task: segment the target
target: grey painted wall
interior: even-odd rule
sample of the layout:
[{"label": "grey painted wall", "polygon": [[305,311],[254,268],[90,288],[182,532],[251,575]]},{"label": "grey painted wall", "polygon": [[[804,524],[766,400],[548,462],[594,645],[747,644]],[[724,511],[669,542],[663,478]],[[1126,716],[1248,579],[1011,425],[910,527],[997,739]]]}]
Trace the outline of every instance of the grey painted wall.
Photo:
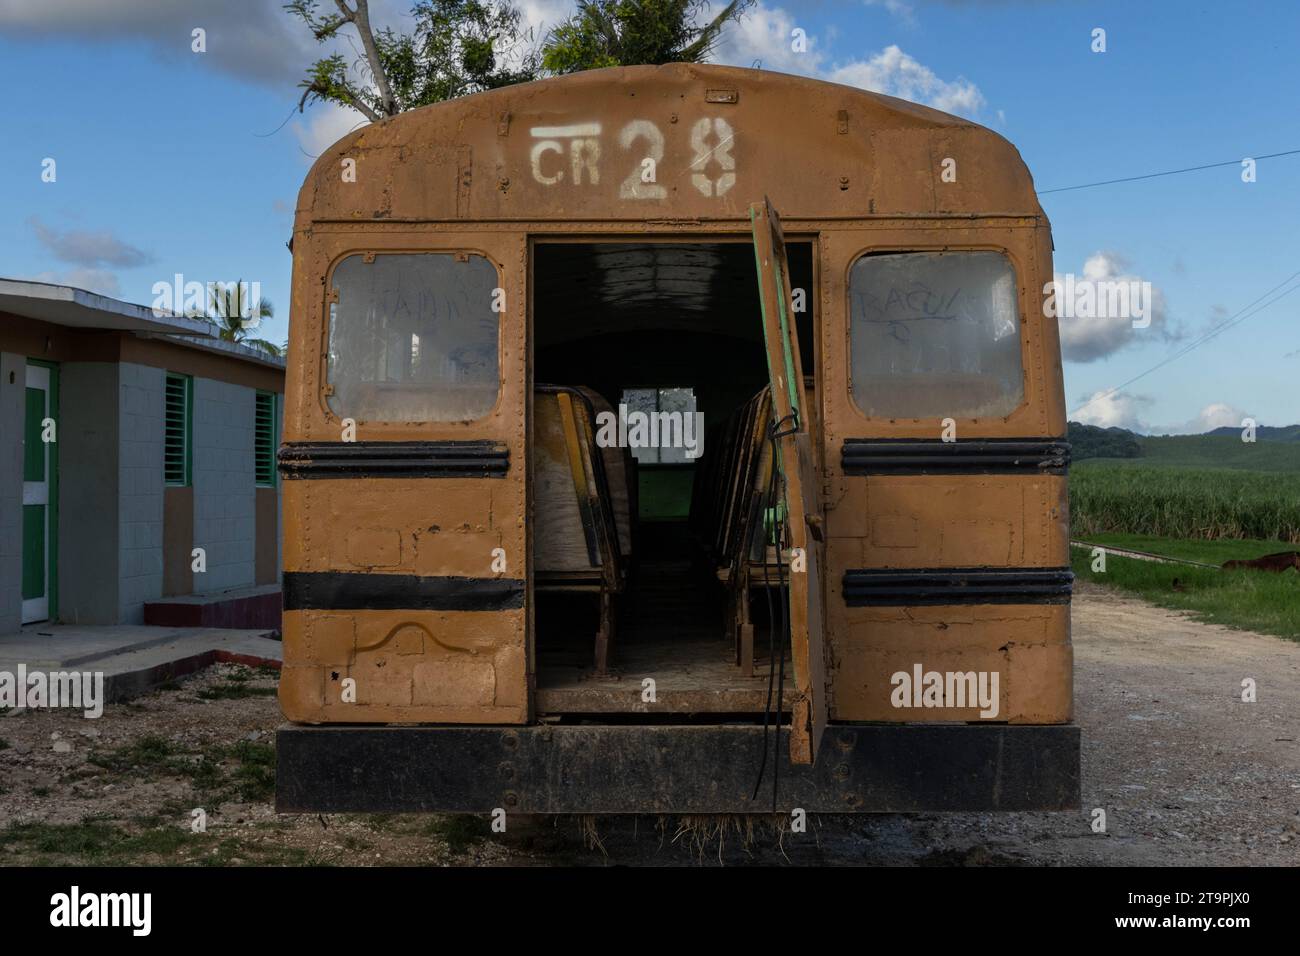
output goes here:
[{"label": "grey painted wall", "polygon": [[14,632],[21,626],[22,610],[21,586],[23,429],[25,404],[26,356],[3,352],[0,356],[0,633]]},{"label": "grey painted wall", "polygon": [[193,576],[195,594],[252,586],[255,580],[256,514],[254,472],[255,390],[248,387],[195,377],[194,458],[194,544],[206,550],[207,572]]},{"label": "grey painted wall", "polygon": [[58,614],[61,621],[84,624],[113,624],[119,621],[119,525],[118,472],[120,423],[119,414],[119,366],[115,363],[63,363],[60,367],[60,404],[58,428],[59,461],[58,564]]},{"label": "grey painted wall", "polygon": [[163,582],[163,473],[165,372],[161,369],[121,362],[119,366],[119,466],[117,470],[119,507],[119,622],[124,623],[143,623],[143,603],[161,597]]}]

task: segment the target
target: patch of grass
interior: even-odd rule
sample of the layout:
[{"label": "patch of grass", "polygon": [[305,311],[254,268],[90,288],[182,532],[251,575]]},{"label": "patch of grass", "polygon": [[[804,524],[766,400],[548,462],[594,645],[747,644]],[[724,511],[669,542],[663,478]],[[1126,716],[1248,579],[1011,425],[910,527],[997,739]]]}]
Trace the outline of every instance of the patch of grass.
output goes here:
[{"label": "patch of grass", "polygon": [[284,866],[327,865],[329,861],[316,859],[304,848],[265,844],[228,837],[220,840],[214,848],[207,849],[202,855],[195,858],[194,862],[206,866],[254,865],[259,866]]},{"label": "patch of grass", "polygon": [[171,742],[157,735],[144,735],[128,744],[111,751],[92,750],[86,759],[90,763],[118,773],[133,772],[153,773],[174,771],[176,758],[181,752]]},{"label": "patch of grass", "polygon": [[444,840],[453,854],[462,854],[473,845],[486,839],[492,834],[489,821],[483,816],[457,814],[459,815],[436,816],[428,822],[425,828],[427,835]]},{"label": "patch of grass", "polygon": [[40,858],[37,862],[56,863],[66,862],[87,863],[139,862],[144,857],[171,857],[202,845],[202,835],[192,833],[187,827],[176,824],[153,827],[134,832],[111,820],[99,818],[87,818],[78,823],[62,824],[36,823],[14,824],[0,831],[0,846]]},{"label": "patch of grass", "polygon": [[1167,557],[1219,565],[1229,560],[1252,559],[1276,552],[1300,550],[1300,545],[1281,541],[1265,541],[1246,539],[1191,540],[1111,532],[1085,536],[1080,539],[1092,544],[1145,552]]},{"label": "patch of grass", "polygon": [[34,787],[30,790],[31,795],[39,798],[48,797],[52,790],[48,787],[42,786]]},{"label": "patch of grass", "polygon": [[88,763],[116,772],[148,777],[171,776],[188,780],[199,802],[212,805],[234,798],[250,802],[268,800],[274,795],[275,773],[275,750],[272,744],[240,741],[232,746],[216,746],[202,752],[185,751],[158,736],[145,736],[122,747],[109,751],[92,751],[88,758]]},{"label": "patch of grass", "polygon": [[145,855],[169,856],[195,843],[196,835],[181,826],[163,827],[134,833],[108,819],[87,818],[78,823],[64,824],[32,823],[12,825],[0,831],[0,845],[57,859],[68,858],[79,861],[99,862],[136,858]]},{"label": "patch of grass", "polygon": [[53,856],[73,856],[78,858],[95,860],[115,851],[126,837],[125,832],[113,824],[98,819],[74,824],[58,824],[36,823],[14,824],[0,831],[0,846]]},{"label": "patch of grass", "polygon": [[198,795],[204,795],[216,793],[224,783],[224,774],[219,759],[214,759],[210,754],[202,754],[192,764],[187,775],[191,785]]},{"label": "patch of grass", "polygon": [[121,842],[120,855],[131,857],[147,854],[162,856],[172,856],[183,850],[192,848],[199,844],[202,835],[193,833],[187,826],[173,824],[152,828],[129,836]]},{"label": "patch of grass", "polygon": [[218,763],[205,754],[194,754],[181,749],[165,739],[154,735],[147,735],[111,751],[92,751],[87,758],[88,763],[114,772],[148,778],[170,776],[188,779],[196,792],[205,793],[216,790],[224,779]]},{"label": "patch of grass", "polygon": [[1122,589],[1160,606],[1191,612],[1197,620],[1300,640],[1300,576],[1293,571],[1274,573],[1251,570],[1224,570],[1139,560],[1107,554],[1105,573],[1093,573],[1090,551],[1072,547],[1072,569],[1078,578]]},{"label": "patch of grass", "polygon": [[173,798],[165,801],[152,812],[133,817],[130,822],[139,828],[152,829],[165,826],[188,826],[192,819],[190,812],[193,808],[194,800],[186,801]]},{"label": "patch of grass", "polygon": [[229,756],[238,762],[233,779],[235,790],[242,799],[248,801],[269,800],[275,793],[275,750],[274,745],[242,740],[229,751]]},{"label": "patch of grass", "polygon": [[197,695],[200,699],[209,700],[227,700],[274,696],[277,692],[277,687],[269,687],[251,686],[247,683],[248,677],[238,680],[216,685],[200,690]]},{"label": "patch of grass", "polygon": [[277,687],[252,686],[252,682],[270,679],[278,681],[278,669],[261,664],[256,668],[238,665],[226,672],[224,681],[198,691],[197,697],[206,700],[225,700],[272,696],[277,693]]}]

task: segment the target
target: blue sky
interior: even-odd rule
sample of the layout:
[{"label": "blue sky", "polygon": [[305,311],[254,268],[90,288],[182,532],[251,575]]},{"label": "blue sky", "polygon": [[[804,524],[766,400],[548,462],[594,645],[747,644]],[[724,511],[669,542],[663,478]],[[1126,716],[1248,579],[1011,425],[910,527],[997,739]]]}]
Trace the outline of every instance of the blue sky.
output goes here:
[{"label": "blue sky", "polygon": [[[178,272],[199,280],[256,279],[278,310],[265,335],[278,342],[286,336],[293,202],[313,155],[360,119],[320,106],[298,116],[296,82],[316,47],[273,0],[42,0],[0,0],[0,81],[6,91],[7,144],[0,154],[0,275],[69,282],[148,305],[153,284]],[[759,3],[717,52],[721,61],[822,76],[920,100],[983,122],[1017,144],[1042,190],[1300,148],[1300,4],[1115,3],[925,0]],[[1041,197],[1054,229],[1057,271],[1138,278],[1157,289],[1162,307],[1149,330],[1081,328],[1070,354],[1092,360],[1066,362],[1066,392],[1070,409],[1144,372],[1300,269],[1300,155],[1259,161],[1256,183],[1242,183],[1239,165]],[[1121,391],[1092,402],[1077,417],[1150,430],[1196,430],[1253,416],[1266,425],[1300,421],[1294,386],[1300,374],[1300,295],[1298,291]],[[519,4],[531,23],[552,24],[571,5],[565,0],[528,0]],[[402,0],[372,0],[376,20],[401,26]],[[207,29],[208,53],[190,52],[190,30]],[[807,52],[790,50],[790,30],[806,30]],[[57,161],[57,182],[41,182],[41,161]],[[1091,52],[1092,30],[1106,30],[1106,53]]]}]

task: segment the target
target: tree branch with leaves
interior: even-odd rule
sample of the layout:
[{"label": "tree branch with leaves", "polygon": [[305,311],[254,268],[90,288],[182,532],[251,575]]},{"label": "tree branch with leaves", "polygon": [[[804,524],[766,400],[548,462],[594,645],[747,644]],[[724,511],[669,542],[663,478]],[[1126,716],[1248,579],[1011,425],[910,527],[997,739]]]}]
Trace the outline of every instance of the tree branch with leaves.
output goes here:
[{"label": "tree branch with leaves", "polygon": [[603,67],[707,61],[726,27],[741,17],[754,0],[730,0],[714,16],[708,0],[579,0],[575,14],[552,30],[539,51],[534,48],[531,33],[522,29],[520,12],[507,0],[417,0],[411,10],[415,29],[405,33],[373,28],[367,0],[292,0],[284,8],[303,21],[320,44],[340,39],[353,45],[354,59],[336,51],[314,62],[301,84],[300,112],[311,103],[323,101],[354,109],[373,122],[424,105],[531,80],[543,74],[563,74]]},{"label": "tree branch with leaves", "polygon": [[[537,78],[540,54],[528,48],[531,38],[522,30],[520,12],[508,3],[495,0],[418,0],[410,11],[416,25],[411,33],[399,33],[389,28],[376,31],[371,23],[367,0],[331,0],[336,10],[323,9],[323,0],[294,0],[284,8],[304,22],[321,44],[336,39],[359,40],[362,49],[351,63],[341,51],[319,59],[308,70],[298,108],[322,100],[355,109],[373,122],[420,106]],[[517,63],[506,66],[505,56],[514,53]]]},{"label": "tree branch with leaves", "polygon": [[547,72],[564,74],[600,67],[663,64],[677,62],[697,63],[706,61],[713,53],[725,27],[742,16],[754,0],[731,0],[713,17],[705,19],[710,6],[707,0],[579,0],[574,15],[553,29],[546,40],[542,63]]}]

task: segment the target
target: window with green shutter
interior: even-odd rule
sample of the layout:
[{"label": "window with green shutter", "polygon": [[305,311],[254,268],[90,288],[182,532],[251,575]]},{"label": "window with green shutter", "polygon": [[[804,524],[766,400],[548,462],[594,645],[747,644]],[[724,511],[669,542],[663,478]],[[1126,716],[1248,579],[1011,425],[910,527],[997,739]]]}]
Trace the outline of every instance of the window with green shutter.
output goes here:
[{"label": "window with green shutter", "polygon": [[191,377],[167,372],[165,387],[164,474],[166,485],[185,486],[191,484],[192,468],[192,425],[193,383]]},{"label": "window with green shutter", "polygon": [[258,391],[256,395],[255,412],[255,483],[260,486],[274,486],[276,475],[277,426],[276,415],[276,393]]}]

